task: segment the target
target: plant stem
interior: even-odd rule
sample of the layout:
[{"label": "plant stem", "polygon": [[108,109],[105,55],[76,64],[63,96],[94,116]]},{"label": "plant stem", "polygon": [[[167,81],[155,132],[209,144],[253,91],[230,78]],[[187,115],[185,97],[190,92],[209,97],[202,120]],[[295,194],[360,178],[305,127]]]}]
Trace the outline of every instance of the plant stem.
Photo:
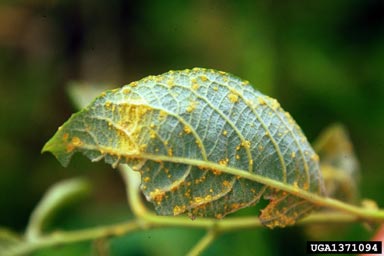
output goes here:
[{"label": "plant stem", "polygon": [[[215,225],[216,232],[231,232],[243,229],[250,229],[262,226],[257,217],[237,217],[220,220],[208,219],[200,219],[192,220],[186,217],[177,217],[157,216],[148,212],[143,219],[139,219],[107,226],[103,226],[95,228],[90,228],[74,231],[59,231],[39,237],[32,242],[27,241],[7,251],[2,255],[20,255],[29,253],[39,249],[59,245],[91,240],[107,237],[121,236],[128,233],[150,228],[171,227],[180,227],[191,228],[208,229]],[[354,216],[338,213],[315,213],[299,221],[297,224],[302,225],[328,223],[351,223],[359,220]]]},{"label": "plant stem", "polygon": [[38,249],[52,246],[84,241],[97,239],[103,237],[118,236],[141,229],[141,226],[139,222],[135,220],[127,222],[112,225],[86,229],[82,230],[72,231],[60,231],[54,232],[50,234],[37,237],[32,241],[27,241],[9,249],[1,255],[22,255],[33,252]]},{"label": "plant stem", "polygon": [[201,254],[215,239],[217,235],[217,233],[213,227],[212,229],[210,229],[198,243],[187,253],[187,256],[197,256]]},{"label": "plant stem", "polygon": [[[192,220],[184,216],[158,216],[147,210],[141,199],[140,189],[139,191],[140,176],[126,165],[121,165],[120,169],[127,188],[128,202],[135,216],[135,220],[111,225],[74,231],[59,231],[44,235],[37,233],[32,239],[28,239],[2,252],[2,255],[12,256],[30,253],[38,249],[59,245],[116,236],[121,236],[125,234],[145,229],[164,227],[178,227],[207,229],[208,232],[189,253],[192,255],[196,255],[209,245],[219,233],[237,231],[243,229],[249,229],[262,226],[259,220],[256,216],[248,217],[233,217],[220,220],[209,218],[201,218]],[[297,222],[298,225],[304,225],[322,223],[349,223],[359,221],[361,216],[357,214],[351,214],[356,208],[360,211],[372,212],[374,216],[377,212],[347,205],[350,209],[349,214],[339,212],[321,212],[315,213]],[[321,202],[325,205],[331,205],[338,209],[345,209],[345,204],[333,199],[326,198],[322,198]],[[310,201],[317,201],[316,197]],[[382,220],[380,214],[378,219]],[[308,192],[309,196],[314,196]]]}]

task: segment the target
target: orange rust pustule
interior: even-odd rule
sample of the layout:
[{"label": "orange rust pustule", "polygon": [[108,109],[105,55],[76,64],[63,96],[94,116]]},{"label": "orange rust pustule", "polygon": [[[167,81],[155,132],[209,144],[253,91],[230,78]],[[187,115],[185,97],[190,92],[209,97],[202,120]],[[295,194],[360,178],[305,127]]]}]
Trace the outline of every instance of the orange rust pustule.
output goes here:
[{"label": "orange rust pustule", "polygon": [[[68,153],[72,152],[75,148],[80,147],[83,143],[79,137],[76,136],[72,137],[72,138],[70,142],[67,142],[66,148],[66,152]],[[63,137],[63,139],[67,140],[68,138],[67,134],[64,134]]]}]

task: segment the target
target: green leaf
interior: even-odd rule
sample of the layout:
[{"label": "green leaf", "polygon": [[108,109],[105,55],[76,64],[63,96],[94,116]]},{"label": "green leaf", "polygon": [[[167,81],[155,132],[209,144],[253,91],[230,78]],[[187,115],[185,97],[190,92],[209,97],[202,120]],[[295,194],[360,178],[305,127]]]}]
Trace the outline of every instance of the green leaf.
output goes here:
[{"label": "green leaf", "polygon": [[22,244],[22,240],[20,236],[12,231],[7,229],[3,228],[0,227],[0,252],[4,253],[2,254],[7,254],[17,247],[21,244]]},{"label": "green leaf", "polygon": [[98,84],[91,83],[72,81],[67,86],[67,91],[72,102],[75,108],[79,109],[84,107],[88,105],[94,98],[104,91],[108,89],[114,88],[113,86],[109,84],[97,83]]},{"label": "green leaf", "polygon": [[[190,70],[173,71],[157,76],[150,76],[119,89],[107,91],[97,98],[87,107],[70,118],[45,145],[42,152],[51,151],[65,167],[75,152],[81,152],[93,161],[103,160],[113,166],[126,163],[141,173],[141,188],[147,199],[153,203],[158,213],[162,215],[175,215],[187,213],[193,218],[203,216],[221,218],[227,214],[257,203],[262,196],[271,201],[262,211],[259,217],[264,224],[270,227],[292,225],[299,218],[307,214],[317,206],[299,197],[300,191],[306,191],[319,195],[323,195],[323,181],[319,172],[318,157],[310,146],[301,130],[289,114],[282,109],[277,101],[256,91],[249,83],[224,72],[198,68]],[[283,190],[288,187],[296,193],[289,193]]]},{"label": "green leaf", "polygon": [[314,144],[314,148],[321,158],[320,167],[328,196],[347,202],[354,203],[358,203],[358,184],[360,176],[359,164],[346,128],[339,124],[333,124],[323,130]]},{"label": "green leaf", "polygon": [[90,185],[88,181],[82,178],[75,178],[61,181],[53,185],[45,194],[32,213],[27,227],[25,236],[28,240],[32,241],[38,239],[42,234],[44,230],[44,226],[47,224],[57,211],[65,206],[78,200],[89,194],[91,189]]}]

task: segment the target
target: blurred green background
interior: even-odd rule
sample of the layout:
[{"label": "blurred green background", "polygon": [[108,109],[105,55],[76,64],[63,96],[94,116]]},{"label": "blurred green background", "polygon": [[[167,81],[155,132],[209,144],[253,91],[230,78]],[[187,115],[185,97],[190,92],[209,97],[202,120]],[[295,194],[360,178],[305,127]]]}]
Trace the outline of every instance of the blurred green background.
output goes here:
[{"label": "blurred green background", "polygon": [[[376,200],[380,207],[384,207],[384,171],[382,162],[384,153],[384,2],[380,0],[297,1],[210,1],[130,1],[116,0],[102,1],[68,0],[4,1],[0,3],[0,191],[0,224],[22,233],[30,213],[49,185],[66,178],[80,176],[87,177],[95,187],[91,197],[61,213],[52,225],[61,228],[78,228],[124,220],[131,216],[125,201],[124,186],[117,172],[103,163],[92,164],[82,156],[77,156],[68,168],[63,168],[50,154],[40,155],[40,149],[75,109],[68,98],[67,87],[70,82],[104,83],[119,86],[152,74],[158,74],[171,70],[198,67],[212,68],[229,72],[249,81],[260,91],[278,99],[284,109],[291,113],[312,142],[324,127],[334,122],[341,122],[348,128],[361,164],[362,176],[360,187],[362,196]],[[264,229],[233,233],[222,236],[209,248],[205,255],[287,255],[304,255],[307,239],[367,240],[373,235],[359,224],[339,227],[335,232],[324,227],[290,228],[271,231]],[[114,239],[110,241],[111,255],[182,255],[198,240],[203,232],[180,229],[166,229],[142,232]],[[35,255],[90,255],[101,249],[89,242],[40,251]],[[257,214],[247,208],[246,213]]]}]

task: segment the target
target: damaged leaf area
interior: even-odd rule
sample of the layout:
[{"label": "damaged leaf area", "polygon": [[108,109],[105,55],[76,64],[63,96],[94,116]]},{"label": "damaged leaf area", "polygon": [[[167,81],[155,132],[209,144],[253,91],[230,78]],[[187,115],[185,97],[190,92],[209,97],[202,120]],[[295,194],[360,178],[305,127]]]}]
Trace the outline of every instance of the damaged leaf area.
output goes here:
[{"label": "damaged leaf area", "polygon": [[360,176],[359,163],[353,148],[348,132],[345,127],[339,124],[333,124],[323,130],[314,144],[314,148],[321,158],[320,167],[327,193],[330,197],[339,199],[339,200],[356,204],[359,200],[358,185]]},{"label": "damaged leaf area", "polygon": [[[310,213],[316,206],[298,196],[301,189],[319,195],[323,195],[323,181],[319,171],[318,157],[313,150],[301,130],[289,114],[282,109],[276,100],[262,94],[256,90],[247,82],[227,73],[208,69],[195,68],[190,70],[173,71],[157,76],[150,76],[121,88],[104,92],[87,107],[72,116],[45,145],[42,152],[51,151],[65,167],[75,152],[81,152],[93,161],[102,160],[116,168],[119,164],[128,164],[133,169],[141,173],[141,189],[148,201],[153,203],[158,214],[163,215],[188,214],[191,218],[202,217],[210,217],[221,218],[230,213],[255,204],[263,197],[271,202],[261,212],[259,217],[262,223],[271,228],[278,226],[282,227],[294,224],[297,219]],[[292,194],[264,184],[263,180],[272,180],[293,188],[299,192]],[[257,178],[260,182],[248,179],[249,175]]]}]

